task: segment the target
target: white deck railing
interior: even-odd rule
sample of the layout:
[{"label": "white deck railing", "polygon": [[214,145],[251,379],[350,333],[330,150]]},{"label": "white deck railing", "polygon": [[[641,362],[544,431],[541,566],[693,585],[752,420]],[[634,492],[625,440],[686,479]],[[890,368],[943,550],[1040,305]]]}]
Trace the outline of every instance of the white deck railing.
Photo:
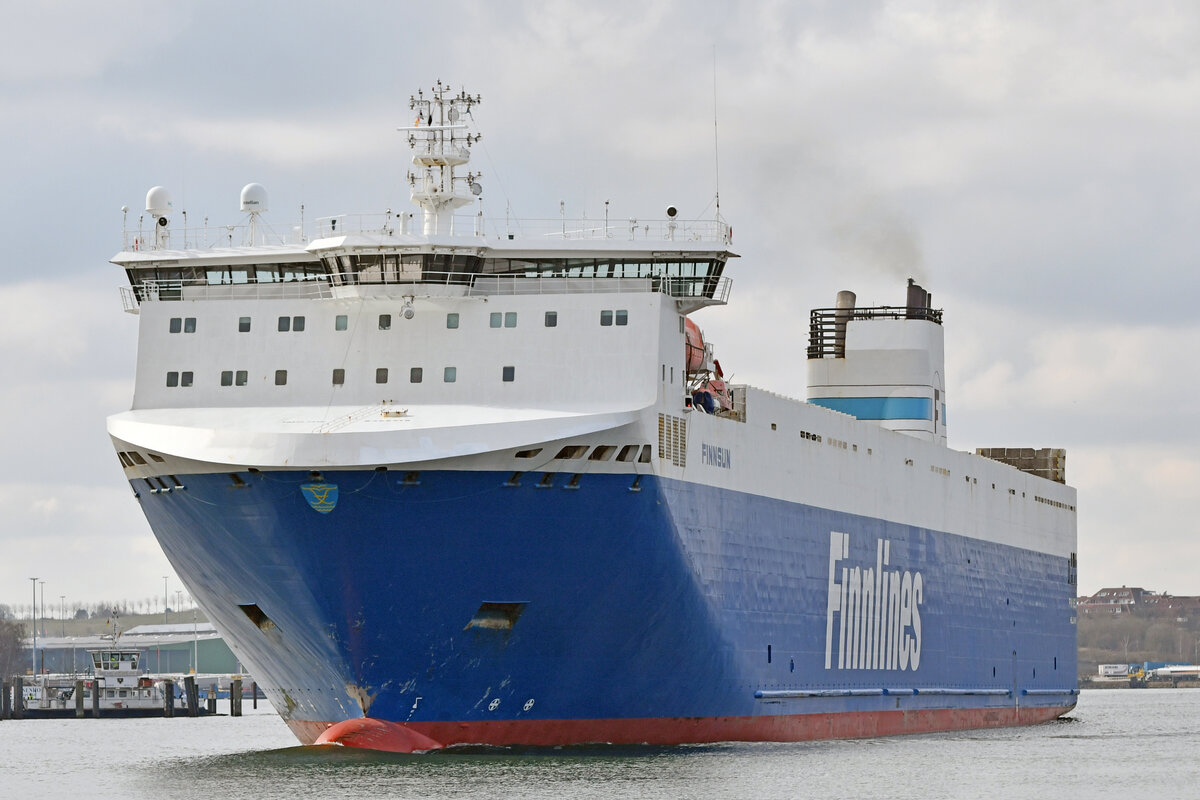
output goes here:
[{"label": "white deck railing", "polygon": [[[600,240],[731,245],[732,228],[721,220],[665,220],[519,219],[487,218],[476,215],[454,215],[450,230],[435,233],[478,239],[483,242],[522,239]],[[313,221],[285,225],[282,229],[260,220],[255,228],[254,245],[303,248],[314,240],[352,234],[363,234],[380,237],[424,234],[421,214],[350,214],[319,218]],[[161,247],[158,242],[158,231],[152,223],[123,231],[122,248],[128,252],[163,250],[206,250],[250,246],[250,226],[246,224],[224,226],[168,227]]]}]

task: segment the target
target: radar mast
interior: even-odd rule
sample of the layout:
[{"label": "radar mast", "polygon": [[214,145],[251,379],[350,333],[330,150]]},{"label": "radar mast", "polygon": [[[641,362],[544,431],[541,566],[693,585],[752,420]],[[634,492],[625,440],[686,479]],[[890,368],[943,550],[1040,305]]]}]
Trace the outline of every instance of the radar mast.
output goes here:
[{"label": "radar mast", "polygon": [[410,107],[415,113],[414,124],[397,129],[407,133],[413,162],[417,169],[408,173],[412,201],[424,210],[424,235],[453,234],[453,210],[468,204],[482,192],[478,173],[456,174],[456,168],[466,165],[470,159],[470,146],[480,139],[480,133],[469,133],[466,120],[473,106],[482,102],[479,95],[471,96],[463,90],[456,94],[439,80],[427,98],[421,90],[410,98]]}]

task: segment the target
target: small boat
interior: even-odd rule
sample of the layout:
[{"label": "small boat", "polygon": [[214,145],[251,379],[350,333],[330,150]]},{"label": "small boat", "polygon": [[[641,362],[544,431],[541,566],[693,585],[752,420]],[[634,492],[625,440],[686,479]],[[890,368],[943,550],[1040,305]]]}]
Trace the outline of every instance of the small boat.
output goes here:
[{"label": "small boat", "polygon": [[[135,648],[121,648],[115,638],[111,648],[88,650],[93,669],[92,675],[50,674],[33,677],[33,683],[22,686],[23,703],[26,715],[42,717],[72,716],[76,713],[78,684],[82,682],[83,706],[86,713],[91,714],[98,703],[101,716],[133,717],[146,716],[161,716],[165,714],[168,676],[153,676],[139,670],[140,652]],[[180,682],[171,687],[172,703],[176,714],[187,715],[187,699]],[[93,698],[93,692],[99,692],[99,698]]]}]

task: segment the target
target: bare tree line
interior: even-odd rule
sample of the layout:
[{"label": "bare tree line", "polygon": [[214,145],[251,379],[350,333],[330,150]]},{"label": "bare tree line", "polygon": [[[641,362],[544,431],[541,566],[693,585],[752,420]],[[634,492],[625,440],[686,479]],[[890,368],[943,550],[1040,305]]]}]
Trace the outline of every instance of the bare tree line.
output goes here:
[{"label": "bare tree line", "polygon": [[[43,607],[41,603],[0,604],[0,620],[30,620],[34,618],[53,620],[69,619],[100,618],[112,616],[114,612],[120,616],[128,616],[164,613],[162,596],[133,600],[103,600],[92,602],[73,602],[61,603],[57,597],[53,603],[48,598]],[[181,593],[177,593],[172,604],[167,607],[167,612],[171,613],[195,607],[190,597]]]}]

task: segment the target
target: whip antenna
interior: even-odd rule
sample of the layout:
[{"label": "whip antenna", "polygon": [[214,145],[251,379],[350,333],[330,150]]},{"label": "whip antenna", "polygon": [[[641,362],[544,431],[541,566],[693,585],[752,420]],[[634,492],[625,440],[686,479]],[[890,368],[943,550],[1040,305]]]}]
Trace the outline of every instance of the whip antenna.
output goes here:
[{"label": "whip antenna", "polygon": [[719,197],[719,151],[718,128],[717,99],[717,69],[716,46],[714,43],[713,48],[713,99],[714,133],[714,176],[716,219],[721,220]]}]

